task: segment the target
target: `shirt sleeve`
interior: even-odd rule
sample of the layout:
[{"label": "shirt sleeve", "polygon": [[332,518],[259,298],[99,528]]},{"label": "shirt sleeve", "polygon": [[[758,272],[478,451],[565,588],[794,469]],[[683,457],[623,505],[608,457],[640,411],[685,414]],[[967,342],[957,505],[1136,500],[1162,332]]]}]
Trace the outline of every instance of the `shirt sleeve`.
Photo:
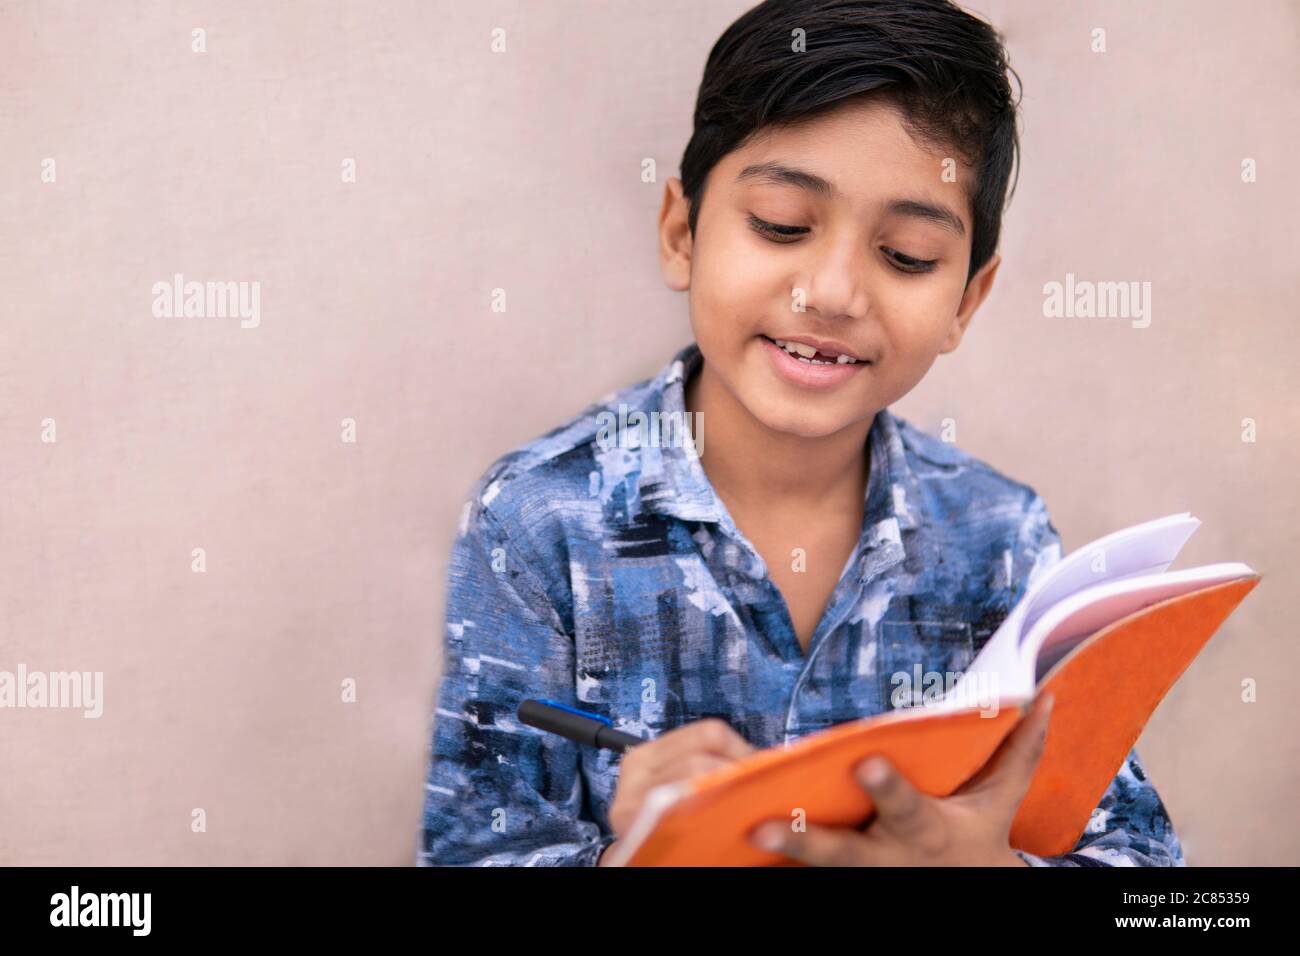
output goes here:
[{"label": "shirt sleeve", "polygon": [[[1108,787],[1075,846],[1070,852],[1056,856],[1045,857],[1014,849],[1015,853],[1030,866],[1186,866],[1183,852],[1168,815],[1135,750],[1131,749],[1118,773]],[[1017,601],[1032,580],[1061,558],[1060,538],[1049,517],[1043,500],[1035,495],[1022,530],[1018,560],[1023,571],[1024,585],[1018,589]]]},{"label": "shirt sleeve", "polygon": [[584,816],[585,794],[578,743],[519,723],[516,713],[524,698],[547,698],[577,707],[574,679],[574,644],[538,576],[539,565],[527,549],[523,534],[512,533],[476,496],[467,504],[450,558],[446,606],[444,664],[433,726],[417,865],[477,865],[592,866],[615,837]]},{"label": "shirt sleeve", "polygon": [[1136,752],[1132,749],[1093,813],[1082,835],[1071,852],[1058,856],[1044,857],[1017,850],[1013,851],[1031,866],[1186,866],[1182,850],[1167,813]]}]

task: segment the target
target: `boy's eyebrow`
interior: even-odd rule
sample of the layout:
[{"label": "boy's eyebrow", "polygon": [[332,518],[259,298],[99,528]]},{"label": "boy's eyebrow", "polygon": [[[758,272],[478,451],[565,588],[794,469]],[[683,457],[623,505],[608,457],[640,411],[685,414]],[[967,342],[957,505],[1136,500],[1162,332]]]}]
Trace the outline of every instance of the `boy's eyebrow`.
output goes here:
[{"label": "boy's eyebrow", "polygon": [[[832,182],[814,173],[776,162],[766,162],[747,166],[737,175],[737,181],[752,180],[780,185],[791,185],[814,193],[825,198],[833,198],[840,193]],[[962,219],[947,206],[922,200],[894,199],[886,203],[884,210],[887,215],[898,215],[923,218],[949,230],[960,238],[965,238],[965,228]]]},{"label": "boy's eyebrow", "polygon": [[826,198],[831,198],[838,195],[838,190],[830,181],[814,173],[792,167],[776,162],[766,162],[747,166],[737,175],[737,181],[752,179],[780,185],[792,185],[815,193]]}]

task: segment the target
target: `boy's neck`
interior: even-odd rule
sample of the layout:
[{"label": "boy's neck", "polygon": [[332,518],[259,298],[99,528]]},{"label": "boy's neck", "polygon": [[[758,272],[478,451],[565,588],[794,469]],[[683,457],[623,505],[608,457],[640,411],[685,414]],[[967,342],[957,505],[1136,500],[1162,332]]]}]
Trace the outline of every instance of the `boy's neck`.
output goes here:
[{"label": "boy's neck", "polygon": [[869,458],[866,442],[873,418],[851,425],[832,435],[811,439],[772,430],[750,414],[704,362],[685,384],[686,411],[703,413],[709,437],[702,461],[708,479],[728,507],[761,508],[778,501],[789,508],[814,510],[820,507],[837,511],[863,501],[869,474]]}]

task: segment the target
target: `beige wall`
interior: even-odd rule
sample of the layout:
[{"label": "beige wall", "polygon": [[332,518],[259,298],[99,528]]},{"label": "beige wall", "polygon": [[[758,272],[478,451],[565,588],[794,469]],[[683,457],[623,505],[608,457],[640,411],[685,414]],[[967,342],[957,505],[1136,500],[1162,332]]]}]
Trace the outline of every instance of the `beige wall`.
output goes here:
[{"label": "beige wall", "polygon": [[[663,178],[676,172],[706,51],[747,1],[244,3],[0,4],[0,289],[0,669],[103,671],[104,716],[45,710],[0,710],[0,861],[8,863],[404,863],[412,860],[421,803],[428,716],[440,654],[442,579],[455,514],[472,480],[489,461],[609,389],[653,372],[688,335],[685,301],[659,282],[654,229]],[[1296,368],[1297,73],[1297,5],[1285,2],[1080,3],[986,0],[1026,86],[1024,171],[1006,225],[1000,282],[965,343],[897,408],[924,427],[955,418],[959,444],[1040,489],[1069,548],[1126,523],[1188,508],[1204,520],[1185,561],[1247,560],[1266,578],[1170,694],[1138,743],[1194,864],[1298,861],[1295,602],[1297,407],[1286,373]],[[1042,286],[1065,277],[1152,282],[1152,324],[1043,318]],[[180,272],[190,279],[261,282],[260,321],[153,317],[151,285]],[[507,54],[489,53],[490,30],[507,29]],[[1089,52],[1091,28],[1106,28],[1108,53]],[[657,160],[661,183],[641,182],[642,158]],[[489,311],[495,287],[508,289],[508,314]],[[1259,681],[1258,703],[1240,702],[1242,679]],[[1258,160],[1258,182],[1241,182],[1242,158]],[[207,53],[190,51],[194,27],[206,28]],[[341,419],[356,419],[357,442],[341,441]],[[357,182],[340,182],[344,158],[356,158]],[[193,808],[206,810],[207,832],[190,832]],[[192,548],[206,549],[206,573],[192,573]],[[1258,441],[1240,441],[1245,417],[1257,421]],[[347,678],[357,681],[357,703],[339,701]],[[43,159],[55,159],[56,182],[41,182]],[[54,419],[57,442],[42,442],[42,420]]]}]

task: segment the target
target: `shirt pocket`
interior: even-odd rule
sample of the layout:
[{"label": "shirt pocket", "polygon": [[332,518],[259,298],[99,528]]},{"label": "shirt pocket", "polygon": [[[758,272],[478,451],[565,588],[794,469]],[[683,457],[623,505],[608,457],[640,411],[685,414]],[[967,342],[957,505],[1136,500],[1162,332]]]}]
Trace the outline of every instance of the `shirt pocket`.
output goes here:
[{"label": "shirt pocket", "polygon": [[952,688],[968,668],[974,657],[972,622],[978,619],[976,609],[950,605],[915,605],[907,618],[884,619],[879,627],[877,655],[881,697],[885,708],[895,709],[935,702]]}]

